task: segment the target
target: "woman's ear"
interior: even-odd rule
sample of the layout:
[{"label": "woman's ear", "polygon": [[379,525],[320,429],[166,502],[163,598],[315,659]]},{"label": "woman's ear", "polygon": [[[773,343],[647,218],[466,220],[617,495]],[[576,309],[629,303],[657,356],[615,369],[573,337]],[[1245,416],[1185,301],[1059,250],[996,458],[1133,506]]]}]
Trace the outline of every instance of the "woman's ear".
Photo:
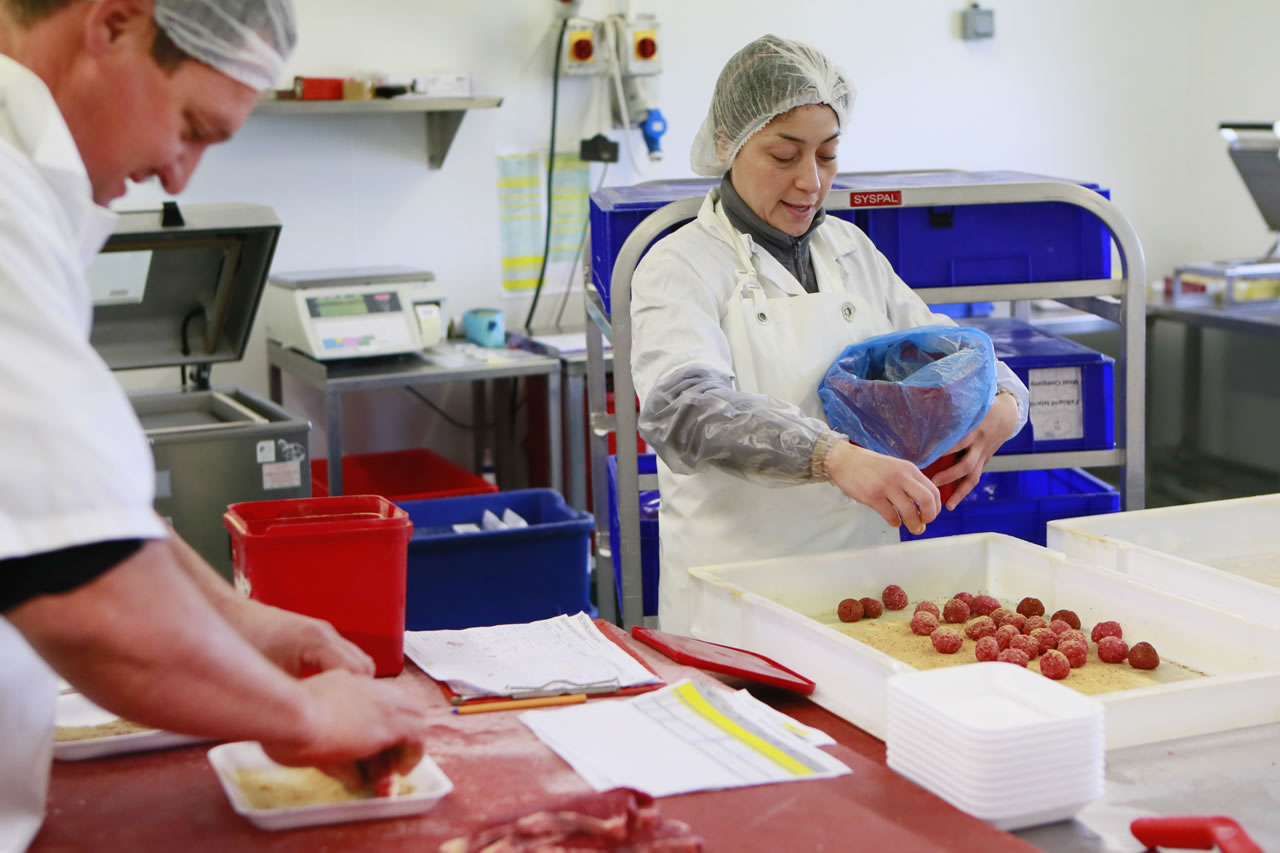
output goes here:
[{"label": "woman's ear", "polygon": [[99,56],[139,42],[149,51],[155,28],[152,3],[142,0],[90,0],[91,6],[84,23],[84,42],[86,50],[92,55]]}]

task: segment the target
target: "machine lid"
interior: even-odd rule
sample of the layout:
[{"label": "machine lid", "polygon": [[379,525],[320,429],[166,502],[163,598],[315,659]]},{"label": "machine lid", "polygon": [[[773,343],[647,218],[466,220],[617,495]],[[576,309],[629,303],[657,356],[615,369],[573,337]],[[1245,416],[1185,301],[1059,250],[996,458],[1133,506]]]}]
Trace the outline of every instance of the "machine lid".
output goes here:
[{"label": "machine lid", "polygon": [[239,360],[243,355],[282,226],[271,207],[243,204],[183,205],[177,217],[171,205],[163,216],[160,210],[123,212],[113,233],[86,273],[95,303],[91,342],[112,369],[125,369],[212,364]]},{"label": "machine lid", "polygon": [[406,266],[392,265],[376,266],[284,272],[272,274],[268,283],[290,290],[315,288],[368,285],[381,285],[411,282],[434,282],[434,273]]},{"label": "machine lid", "polygon": [[1223,122],[1219,126],[1219,131],[1228,144],[1229,155],[1270,230],[1280,233],[1280,123]]}]

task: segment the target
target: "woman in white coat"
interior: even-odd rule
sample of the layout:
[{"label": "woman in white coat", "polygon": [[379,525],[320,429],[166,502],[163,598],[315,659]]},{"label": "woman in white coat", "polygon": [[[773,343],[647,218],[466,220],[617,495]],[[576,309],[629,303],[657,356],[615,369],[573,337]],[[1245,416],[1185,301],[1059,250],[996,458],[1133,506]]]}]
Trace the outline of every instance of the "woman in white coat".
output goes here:
[{"label": "woman in white coat", "polygon": [[913,464],[855,446],[827,425],[816,390],[823,374],[844,347],[878,334],[925,325],[952,324],[949,318],[931,313],[860,230],[821,209],[837,171],[836,151],[856,93],[843,72],[816,49],[767,35],[733,55],[718,78],[709,115],[693,144],[693,171],[723,180],[708,193],[695,221],[656,243],[640,264],[632,281],[633,372],[640,401],[639,431],[659,456],[661,575],[659,621],[664,630],[689,633],[688,570],[699,565],[869,546],[897,541],[899,523],[918,534],[941,510],[938,486],[956,483],[949,510],[971,490],[995,450],[1023,427],[1028,413],[1028,391],[1005,365],[998,365],[998,390],[986,418],[953,449],[966,452],[931,482]]}]

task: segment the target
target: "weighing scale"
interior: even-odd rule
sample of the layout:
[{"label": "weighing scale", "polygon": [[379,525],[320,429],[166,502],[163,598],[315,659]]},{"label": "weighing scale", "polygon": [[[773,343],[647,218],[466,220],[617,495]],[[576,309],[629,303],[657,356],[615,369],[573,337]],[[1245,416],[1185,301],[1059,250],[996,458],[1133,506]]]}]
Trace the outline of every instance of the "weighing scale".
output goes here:
[{"label": "weighing scale", "polygon": [[263,313],[267,336],[318,361],[382,356],[416,352],[440,343],[444,335],[441,307],[446,295],[430,272],[396,266],[371,267],[272,274],[264,295]]},{"label": "weighing scale", "polygon": [[183,390],[129,394],[130,401],[149,439],[156,467],[155,507],[194,549],[227,578],[231,577],[230,543],[221,517],[232,502],[308,497],[311,493],[308,441],[310,422],[240,388],[210,389],[210,374],[213,363],[238,361],[243,355],[280,232],[280,224],[271,208],[246,205],[190,205],[179,209],[169,204],[166,211],[124,212],[103,250],[86,272],[95,303],[91,343],[113,370],[180,366]]},{"label": "weighing scale", "polygon": [[[1225,308],[1240,302],[1275,301],[1280,295],[1280,238],[1262,257],[1183,265],[1176,267],[1172,279],[1172,303],[1176,306],[1220,302]],[[1218,128],[1228,145],[1228,153],[1271,232],[1280,232],[1280,122],[1274,123],[1222,123]],[[1188,282],[1203,285],[1195,291],[1187,290]],[[1212,285],[1223,282],[1220,296]]]}]

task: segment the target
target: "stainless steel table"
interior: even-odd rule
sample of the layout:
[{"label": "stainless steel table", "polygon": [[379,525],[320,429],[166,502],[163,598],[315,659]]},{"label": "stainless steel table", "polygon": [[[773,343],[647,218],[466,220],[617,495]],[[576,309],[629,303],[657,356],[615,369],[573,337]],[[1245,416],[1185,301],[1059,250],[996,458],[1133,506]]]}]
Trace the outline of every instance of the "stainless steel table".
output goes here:
[{"label": "stainless steel table", "polygon": [[[1204,451],[1201,424],[1204,413],[1202,394],[1203,333],[1206,328],[1265,338],[1280,338],[1280,303],[1269,301],[1254,303],[1235,303],[1229,307],[1172,305],[1153,303],[1147,305],[1148,342],[1152,340],[1155,323],[1162,321],[1181,324],[1186,330],[1180,370],[1181,396],[1181,436],[1177,446],[1170,451],[1157,451],[1151,455],[1153,485],[1169,491],[1181,501],[1189,501],[1241,496],[1276,490],[1278,479],[1274,471],[1211,456]],[[1214,481],[1222,492],[1196,492],[1186,483]]]},{"label": "stainless steel table", "polygon": [[1133,819],[1146,816],[1200,816],[1223,815],[1235,819],[1262,850],[1280,852],[1280,723],[1111,751],[1107,756],[1106,787],[1104,798],[1087,806],[1074,820],[1019,831],[1014,834],[1037,847],[1056,853],[1137,853],[1147,848],[1135,841],[1127,828]]},{"label": "stainless steel table", "polygon": [[[477,430],[474,447],[475,469],[480,471],[485,443],[480,426],[487,422],[485,382],[495,381],[495,399],[500,408],[508,396],[503,392],[509,382],[519,377],[541,375],[547,377],[547,413],[552,489],[562,491],[561,386],[561,363],[559,359],[515,349],[510,361],[445,367],[429,363],[416,354],[362,361],[322,362],[268,339],[267,348],[271,400],[281,402],[283,397],[282,374],[286,373],[323,393],[328,446],[329,490],[330,495],[342,495],[342,419],[341,396],[347,392],[458,382],[472,382],[473,417]],[[495,419],[493,451],[495,466],[501,476],[505,468],[505,454],[511,443],[510,418],[500,411]]]}]

